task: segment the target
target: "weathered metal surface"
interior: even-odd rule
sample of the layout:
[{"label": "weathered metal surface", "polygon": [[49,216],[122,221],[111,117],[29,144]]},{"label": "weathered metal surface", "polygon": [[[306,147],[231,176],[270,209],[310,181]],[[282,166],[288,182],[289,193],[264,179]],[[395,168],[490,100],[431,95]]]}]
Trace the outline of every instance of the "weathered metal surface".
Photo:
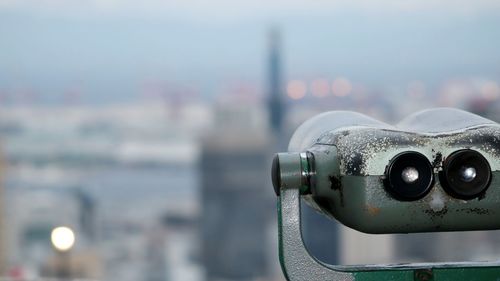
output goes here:
[{"label": "weathered metal surface", "polygon": [[310,192],[311,182],[310,184],[311,176],[311,163],[314,163],[313,155],[309,153],[280,153],[274,156],[273,164],[272,179],[276,194],[279,196],[281,187],[299,187],[301,194],[307,194]]},{"label": "weathered metal surface", "polygon": [[[408,117],[396,126],[391,126],[357,113],[347,112],[334,112],[326,113],[312,119],[299,128],[292,138],[289,148],[293,153],[280,154],[279,173],[282,177],[278,184],[279,192],[279,249],[282,268],[287,280],[350,280],[361,281],[384,280],[420,281],[483,280],[500,280],[500,263],[441,263],[345,266],[323,264],[309,255],[302,241],[300,215],[300,199],[304,198],[319,211],[355,229],[369,233],[381,233],[500,229],[500,124],[463,111],[448,109],[440,109],[422,112]],[[461,149],[471,149],[479,152],[486,158],[492,171],[490,187],[473,199],[464,200],[453,197],[442,187],[438,174],[442,169],[443,163],[450,154]],[[384,188],[385,169],[396,154],[406,151],[415,151],[424,155],[432,165],[435,181],[431,190],[423,197],[410,202],[395,199]],[[411,169],[403,172],[409,182],[418,177]],[[464,169],[464,175],[473,176],[475,171]]]},{"label": "weathered metal surface", "polygon": [[458,149],[473,149],[481,153],[487,158],[497,160],[490,163],[493,170],[500,170],[500,162],[496,159],[500,158],[500,125],[484,125],[479,127],[471,127],[458,131],[428,134],[375,128],[359,127],[342,128],[326,133],[316,141],[315,145],[329,145],[337,147],[339,155],[341,174],[350,175],[382,175],[389,161],[400,152],[411,150],[425,154],[438,170],[441,163],[440,158],[445,157]]},{"label": "weathered metal surface", "polygon": [[352,266],[328,265],[321,263],[309,254],[304,244],[301,233],[300,204],[300,192],[298,188],[288,187],[282,187],[278,201],[279,251],[280,261],[285,277],[291,281],[378,281],[382,280],[407,281],[425,281],[429,271],[433,279],[426,279],[435,281],[480,280],[500,280],[500,262],[494,262],[482,263],[478,262],[468,263],[429,263],[382,265],[368,265]]},{"label": "weathered metal surface", "polygon": [[350,273],[344,272],[330,268],[318,261],[310,255],[305,247],[302,239],[300,217],[300,192],[298,188],[282,188],[280,194],[278,205],[279,231],[279,242],[280,262],[284,273],[287,280],[294,281],[319,280],[328,280],[349,281],[354,280],[354,276]]},{"label": "weathered metal surface", "polygon": [[[379,176],[360,177],[356,176],[341,176],[341,183],[337,189],[332,191],[335,195],[331,197],[320,196],[321,212],[329,214],[344,224],[350,227],[366,233],[396,233],[467,230],[496,229],[500,228],[500,221],[498,217],[500,213],[500,172],[494,172],[492,182],[482,199],[464,200],[457,199],[447,195],[438,182],[424,198],[410,202],[394,200],[384,189]],[[314,200],[314,207],[319,204],[313,196],[310,200]]]},{"label": "weathered metal surface", "polygon": [[[308,203],[320,212],[338,220],[349,227],[368,233],[394,233],[500,229],[500,125],[476,115],[457,110],[441,109],[415,115],[406,119],[401,125],[391,126],[357,115],[348,114],[340,121],[327,119],[332,117],[339,118],[341,113],[329,113],[319,120],[329,125],[317,124],[320,128],[335,128],[322,134],[308,128],[315,124],[307,124],[305,131],[314,131],[315,134],[299,133],[293,136],[302,135],[310,137],[320,135],[306,151],[315,156],[312,165],[310,195],[305,197]],[[439,176],[444,160],[452,153],[462,149],[472,149],[482,154],[488,161],[492,171],[492,178],[489,187],[475,198],[466,200],[450,196],[442,186]],[[431,189],[423,198],[410,202],[400,201],[390,196],[384,186],[385,171],[391,160],[401,152],[415,151],[425,156],[431,164],[434,172],[434,183]],[[347,118],[353,116],[358,119],[352,121],[355,125],[347,123]],[[411,127],[416,127],[415,131],[409,131]],[[429,118],[436,121],[430,123]],[[295,138],[296,144],[301,142]]]},{"label": "weathered metal surface", "polygon": [[[493,171],[490,186],[482,195],[475,199],[465,200],[455,198],[446,193],[441,184],[437,173],[441,165],[440,154],[436,154],[437,161],[431,161],[435,168],[435,182],[429,193],[421,199],[410,202],[396,200],[385,190],[383,182],[385,165],[389,164],[390,156],[380,165],[380,172],[375,175],[353,175],[344,173],[341,169],[337,146],[317,145],[309,150],[314,155],[315,169],[312,180],[315,184],[311,189],[311,195],[305,197],[308,203],[323,213],[338,220],[348,226],[367,233],[396,233],[463,230],[484,230],[500,228],[500,171]],[[391,153],[395,155],[402,150],[395,150]],[[371,161],[377,161],[374,157]]]}]

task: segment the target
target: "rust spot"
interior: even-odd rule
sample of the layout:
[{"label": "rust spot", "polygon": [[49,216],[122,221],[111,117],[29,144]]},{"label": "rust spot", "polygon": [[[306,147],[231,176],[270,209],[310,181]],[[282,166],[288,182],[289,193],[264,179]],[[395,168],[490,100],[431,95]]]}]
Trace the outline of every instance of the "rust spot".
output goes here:
[{"label": "rust spot", "polygon": [[366,204],[365,209],[371,216],[375,216],[379,214],[380,213],[380,209],[379,207],[369,206],[371,205],[367,205]]}]

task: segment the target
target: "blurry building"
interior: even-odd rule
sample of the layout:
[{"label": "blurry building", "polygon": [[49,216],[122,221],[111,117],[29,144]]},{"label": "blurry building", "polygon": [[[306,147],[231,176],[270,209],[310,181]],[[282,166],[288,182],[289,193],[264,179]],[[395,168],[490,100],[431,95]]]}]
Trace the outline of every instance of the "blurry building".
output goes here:
[{"label": "blurry building", "polygon": [[266,241],[270,215],[274,210],[269,194],[267,161],[269,154],[267,137],[258,132],[227,132],[207,138],[204,143],[201,157],[202,181],[202,255],[206,270],[207,280],[249,280],[264,276],[268,273],[267,248]]},{"label": "blurry building", "polygon": [[252,125],[254,117],[262,115],[256,107],[247,104],[235,103],[217,110],[216,116],[218,127],[203,139],[200,163],[201,175],[201,254],[206,273],[206,280],[252,280],[267,276],[271,270],[268,251],[270,241],[268,236],[270,223],[275,217],[275,208],[269,177],[270,161],[270,139],[262,123]]},{"label": "blurry building", "polygon": [[[302,229],[304,241],[305,244],[311,254],[323,262],[330,264],[338,264],[340,261],[346,259],[342,257],[343,254],[347,254],[350,252],[341,252],[339,240],[340,240],[340,226],[338,222],[326,217],[326,216],[317,212],[303,201],[302,204],[302,216],[303,224]],[[341,240],[343,244],[345,241]],[[350,236],[344,236],[345,238]]]},{"label": "blurry building", "polygon": [[446,232],[427,233],[407,234],[401,234],[396,236],[394,246],[395,258],[401,262],[453,262],[476,261],[498,261],[500,258],[500,240],[499,235],[500,231],[497,230],[493,231]]},{"label": "blurry building", "polygon": [[81,189],[77,189],[74,195],[78,203],[79,207],[79,224],[82,232],[89,241],[90,242],[95,242],[97,234],[96,209],[96,205],[95,201],[91,195],[87,192],[85,192]]},{"label": "blurry building", "polygon": [[61,273],[68,274],[71,278],[78,279],[82,278],[85,279],[98,279],[102,278],[102,260],[101,260],[98,252],[94,250],[85,250],[67,255],[52,255],[43,261],[41,269],[41,275],[45,277],[61,277]]},{"label": "blurry building", "polygon": [[5,276],[7,269],[6,251],[5,230],[5,223],[4,219],[5,213],[4,195],[3,182],[4,178],[3,178],[5,171],[6,165],[5,165],[1,147],[0,148],[0,276]]},{"label": "blurry building", "polygon": [[157,226],[148,233],[147,245],[146,246],[146,258],[145,281],[163,281],[172,280],[167,278],[168,268],[166,258],[166,243],[167,237],[164,228],[161,226]]},{"label": "blurry building", "polygon": [[181,212],[177,211],[168,213],[163,219],[163,225],[166,230],[167,241],[165,259],[168,265],[167,272],[167,280],[199,281],[203,280],[203,271],[200,262],[200,254],[198,234],[199,228],[199,222],[198,217],[189,212]]},{"label": "blurry building", "polygon": [[339,263],[347,265],[372,264],[380,264],[397,263],[402,262],[395,259],[395,251],[397,251],[394,239],[394,235],[391,234],[385,235],[376,234],[378,235],[363,233],[345,226],[339,225],[338,226],[341,243],[338,244],[339,254]]}]

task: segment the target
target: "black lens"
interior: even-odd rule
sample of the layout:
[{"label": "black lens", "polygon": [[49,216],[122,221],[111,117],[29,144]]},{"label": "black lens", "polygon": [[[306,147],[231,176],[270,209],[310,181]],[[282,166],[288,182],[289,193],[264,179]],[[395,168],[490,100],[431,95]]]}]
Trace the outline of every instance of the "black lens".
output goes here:
[{"label": "black lens", "polygon": [[451,195],[457,198],[464,199],[472,199],[477,197],[483,193],[489,186],[491,178],[491,170],[488,161],[479,152],[468,149],[464,149],[453,153],[445,159],[443,169],[439,174],[441,186]]},{"label": "black lens", "polygon": [[430,190],[433,184],[434,180],[432,165],[425,156],[417,152],[410,151],[408,152],[404,152],[399,154],[392,159],[386,169],[384,184],[388,192],[396,199],[403,201],[410,201],[417,200],[425,196]]}]

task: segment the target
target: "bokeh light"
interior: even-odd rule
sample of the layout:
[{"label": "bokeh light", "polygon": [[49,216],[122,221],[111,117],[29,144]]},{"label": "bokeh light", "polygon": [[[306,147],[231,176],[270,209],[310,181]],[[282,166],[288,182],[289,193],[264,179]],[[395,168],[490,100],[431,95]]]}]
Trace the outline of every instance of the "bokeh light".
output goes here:
[{"label": "bokeh light", "polygon": [[307,86],[305,82],[300,80],[292,80],[288,83],[287,88],[287,94],[291,99],[298,100],[304,98],[306,94],[307,90]]},{"label": "bokeh light", "polygon": [[500,95],[500,88],[497,82],[493,81],[486,81],[480,85],[480,92],[483,98],[487,100],[492,101],[497,100]]},{"label": "bokeh light", "polygon": [[335,96],[342,97],[346,96],[350,94],[352,90],[352,87],[351,83],[348,79],[343,77],[339,77],[334,80],[332,84],[332,91]]},{"label": "bokeh light", "polygon": [[313,95],[317,97],[326,97],[329,93],[330,90],[329,81],[325,79],[316,79],[312,81],[311,86],[311,90]]},{"label": "bokeh light", "polygon": [[53,246],[59,251],[66,251],[70,250],[73,246],[75,242],[75,235],[72,229],[68,227],[62,226],[53,229],[51,233],[51,241]]}]

